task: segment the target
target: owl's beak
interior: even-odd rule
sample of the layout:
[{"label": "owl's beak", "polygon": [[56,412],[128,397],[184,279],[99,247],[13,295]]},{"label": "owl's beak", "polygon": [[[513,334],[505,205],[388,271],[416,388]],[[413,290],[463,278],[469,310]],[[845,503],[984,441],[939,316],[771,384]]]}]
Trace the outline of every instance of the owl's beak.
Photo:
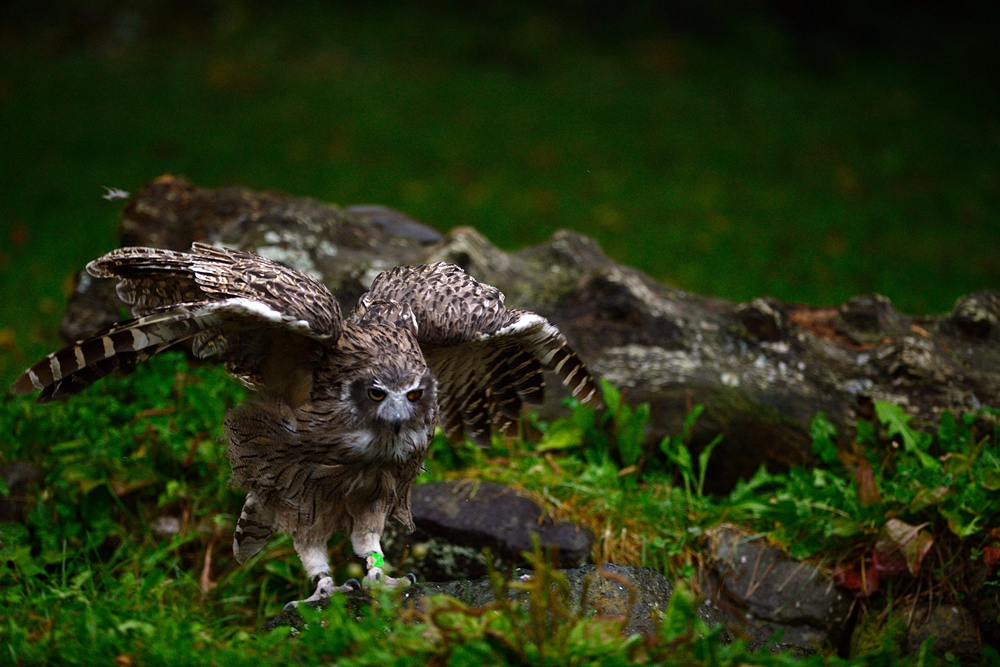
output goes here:
[{"label": "owl's beak", "polygon": [[406,400],[402,397],[390,396],[386,401],[380,412],[381,417],[387,425],[391,427],[396,435],[400,433],[404,420],[410,415],[410,407],[406,404]]}]

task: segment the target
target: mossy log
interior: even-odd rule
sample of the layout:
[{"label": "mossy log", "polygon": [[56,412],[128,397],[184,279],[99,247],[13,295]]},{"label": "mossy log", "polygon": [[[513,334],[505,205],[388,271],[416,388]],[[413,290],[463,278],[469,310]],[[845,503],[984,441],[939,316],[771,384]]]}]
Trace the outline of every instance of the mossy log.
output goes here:
[{"label": "mossy log", "polygon": [[[858,296],[837,307],[816,307],[761,298],[743,304],[684,292],[609,259],[592,239],[570,231],[558,231],[545,243],[510,253],[500,250],[472,228],[458,227],[444,235],[396,211],[378,206],[337,207],[310,199],[240,188],[203,189],[167,174],[141,189],[125,206],[120,231],[122,245],[143,245],[185,250],[196,240],[252,250],[324,280],[348,311],[378,273],[394,265],[446,261],[460,265],[479,280],[498,286],[507,295],[507,304],[540,312],[559,326],[595,374],[624,389],[629,403],[651,403],[651,443],[678,431],[693,403],[706,405],[693,437],[696,446],[723,431],[725,438],[711,460],[709,485],[718,490],[753,472],[762,461],[773,467],[807,463],[812,457],[808,428],[815,413],[823,410],[846,440],[852,437],[856,419],[872,417],[875,400],[904,405],[917,425],[934,425],[943,409],[962,412],[1000,403],[1000,293],[983,291],[960,298],[951,312],[937,316],[902,315],[883,295]],[[118,319],[121,309],[112,286],[83,276],[62,320],[62,335],[74,340]],[[559,391],[551,391],[546,412],[559,411]]]}]

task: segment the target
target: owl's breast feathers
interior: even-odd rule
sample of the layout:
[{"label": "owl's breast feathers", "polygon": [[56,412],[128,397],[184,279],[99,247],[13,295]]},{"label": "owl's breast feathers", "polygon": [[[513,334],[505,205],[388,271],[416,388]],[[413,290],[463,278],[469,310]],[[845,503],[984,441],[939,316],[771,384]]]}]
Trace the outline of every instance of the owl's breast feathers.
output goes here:
[{"label": "owl's breast feathers", "polygon": [[330,400],[306,404],[296,412],[297,419],[291,420],[273,405],[252,402],[231,410],[226,420],[233,485],[253,492],[274,512],[275,528],[291,532],[313,526],[321,530],[349,532],[355,515],[373,509],[395,519],[407,527],[413,527],[409,509],[409,491],[426,455],[430,429],[404,429],[394,438],[407,441],[406,446],[372,437],[366,431],[354,429],[347,414]]}]

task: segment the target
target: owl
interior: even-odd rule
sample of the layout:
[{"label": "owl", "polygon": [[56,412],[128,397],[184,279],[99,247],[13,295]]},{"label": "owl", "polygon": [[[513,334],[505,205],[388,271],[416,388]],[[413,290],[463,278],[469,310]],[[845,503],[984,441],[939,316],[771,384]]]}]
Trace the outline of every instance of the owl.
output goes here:
[{"label": "owl", "polygon": [[248,401],[228,412],[225,423],[233,485],[248,492],[232,542],[235,556],[241,564],[263,548],[273,531],[289,534],[307,575],[317,587],[309,602],[359,586],[355,579],[338,586],[332,580],[327,544],[334,531],[349,536],[355,553],[365,562],[364,585],[404,586],[414,579],[387,577],[380,540],[387,520],[413,530],[409,491],[423,464],[436,423],[452,441],[466,435],[477,444],[488,445],[493,430],[510,437],[518,433],[523,404],[540,404],[544,389],[543,370],[551,371],[585,404],[601,401],[593,378],[557,328],[535,312],[506,308],[499,289],[480,283],[452,263],[397,267],[380,274],[346,320],[334,296],[319,281],[251,253],[194,243],[190,253],[135,247],[118,249],[88,264],[87,271],[98,278],[116,278],[118,295],[135,317],[52,353],[25,371],[13,384],[14,393],[41,391],[39,402],[71,396],[114,370],[127,370],[160,351],[187,341],[197,358],[217,357],[230,373],[252,390]]}]

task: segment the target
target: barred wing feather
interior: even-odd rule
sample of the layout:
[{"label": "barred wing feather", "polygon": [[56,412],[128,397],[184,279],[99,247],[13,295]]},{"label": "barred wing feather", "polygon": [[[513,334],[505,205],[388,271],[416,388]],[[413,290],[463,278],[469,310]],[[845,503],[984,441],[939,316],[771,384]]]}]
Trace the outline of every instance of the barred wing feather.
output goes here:
[{"label": "barred wing feather", "polygon": [[337,302],[321,283],[255,255],[195,243],[192,254],[149,248],[122,248],[88,264],[88,271],[96,277],[119,278],[119,295],[133,307],[134,317],[50,354],[26,370],[11,387],[16,394],[41,390],[40,402],[73,395],[109,373],[130,368],[161,351],[189,339],[198,357],[219,356],[229,371],[253,387],[271,391],[297,403],[311,384],[311,362],[320,346],[334,344],[343,329]]},{"label": "barred wing feather", "polygon": [[438,378],[441,424],[451,439],[459,438],[464,430],[476,444],[488,445],[493,430],[508,436],[517,435],[523,404],[541,404],[544,397],[543,369],[554,372],[576,398],[591,405],[600,404],[600,396],[593,378],[557,328],[540,315],[524,310],[506,309],[502,292],[494,287],[479,283],[454,264],[439,263],[414,267],[398,267],[379,275],[352,315],[352,319],[368,319],[375,310],[388,312],[384,304],[395,302],[407,306],[404,327],[415,321],[417,337],[429,366]]}]

